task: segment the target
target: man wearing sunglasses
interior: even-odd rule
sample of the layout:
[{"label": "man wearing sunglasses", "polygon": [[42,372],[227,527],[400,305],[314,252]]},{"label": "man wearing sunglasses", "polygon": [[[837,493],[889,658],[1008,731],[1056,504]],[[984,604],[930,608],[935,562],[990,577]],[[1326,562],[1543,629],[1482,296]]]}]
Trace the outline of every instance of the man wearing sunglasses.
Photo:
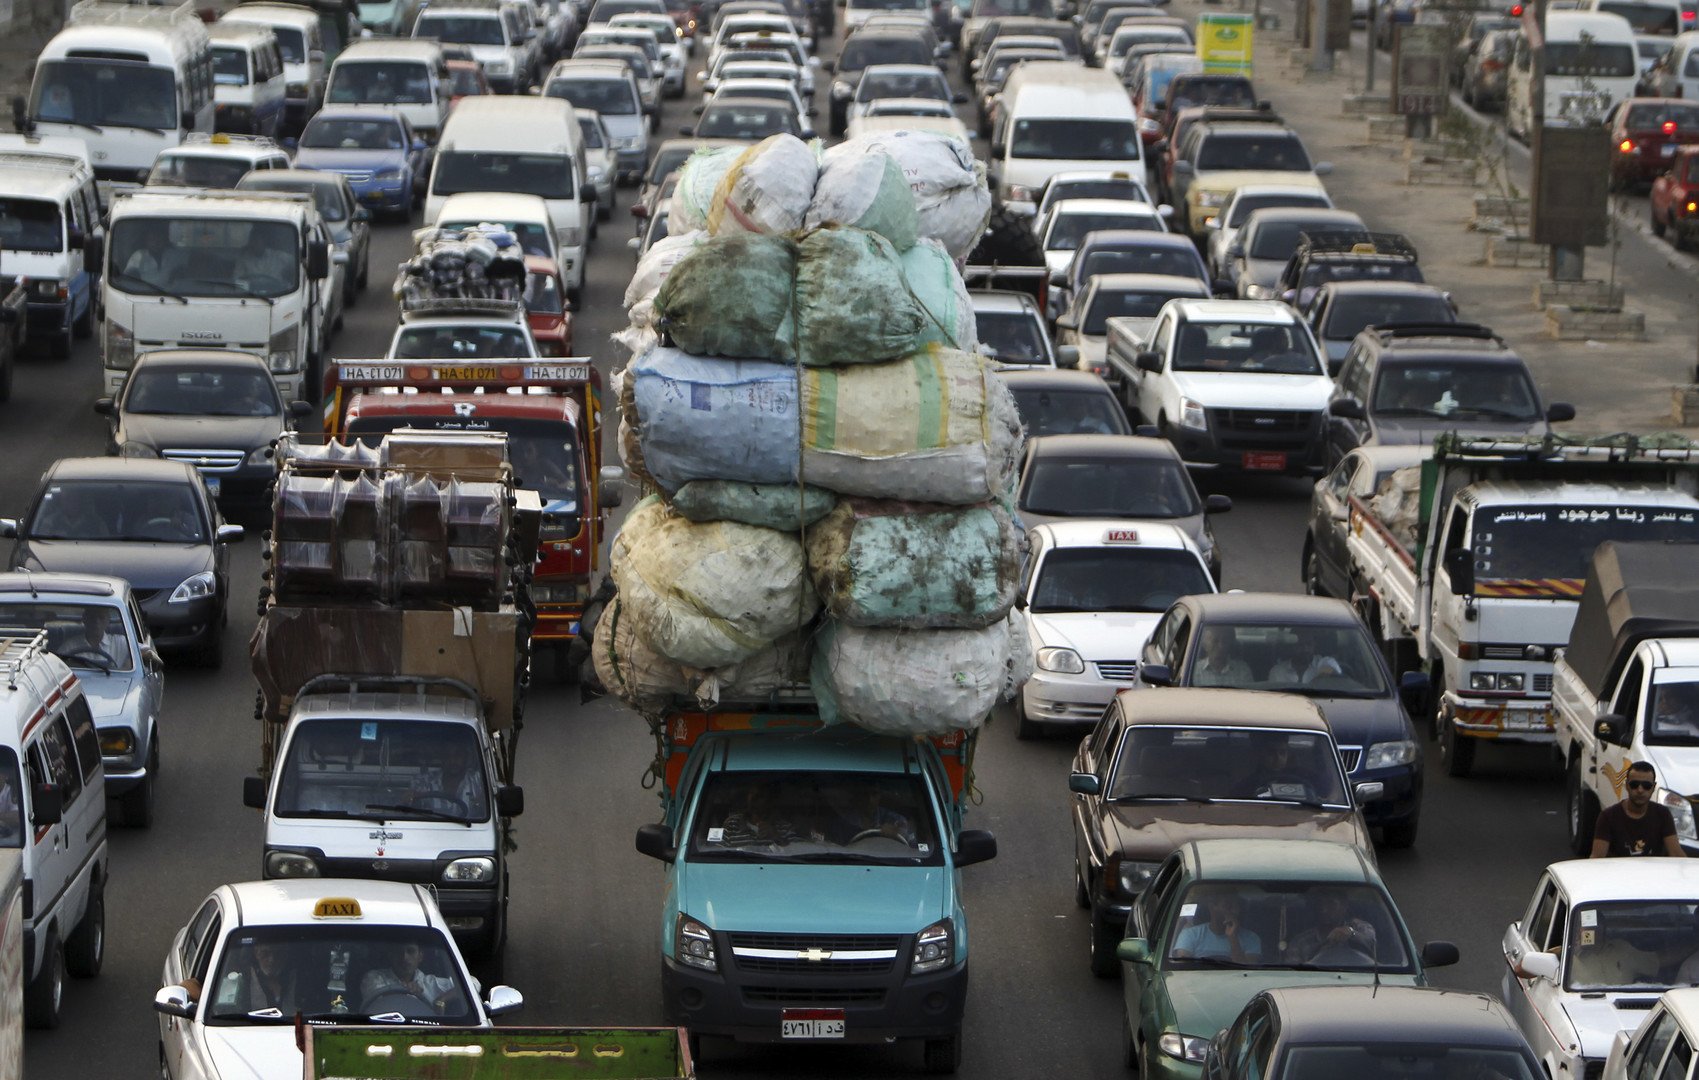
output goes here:
[{"label": "man wearing sunglasses", "polygon": [[1626,795],[1622,801],[1603,810],[1598,815],[1591,854],[1591,858],[1659,855],[1684,858],[1671,811],[1661,803],[1652,801],[1657,779],[1654,767],[1650,762],[1636,761],[1629,766],[1626,775]]}]

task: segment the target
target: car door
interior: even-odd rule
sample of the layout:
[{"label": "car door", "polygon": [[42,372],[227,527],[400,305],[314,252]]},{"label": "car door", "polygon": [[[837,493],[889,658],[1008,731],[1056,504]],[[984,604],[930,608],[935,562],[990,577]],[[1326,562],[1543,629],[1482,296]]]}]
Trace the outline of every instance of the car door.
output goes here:
[{"label": "car door", "polygon": [[164,666],[157,652],[146,623],[133,596],[127,595],[124,609],[130,635],[137,644],[137,660],[142,673],[142,700],[140,712],[146,731],[156,737],[158,719],[163,708]]},{"label": "car door", "polygon": [[207,1061],[204,1046],[199,1046],[202,1036],[200,1020],[211,989],[206,986],[206,977],[223,930],[224,913],[217,897],[208,899],[185,933],[181,945],[168,959],[164,985],[189,985],[196,988],[196,1019],[188,1020],[172,1017],[163,1017],[166,1032],[162,1039],[168,1064],[172,1066],[172,1075],[180,1076],[186,1074],[185,1061],[191,1057],[200,1062]]},{"label": "car door", "polygon": [[1135,364],[1128,386],[1128,406],[1135,410],[1139,424],[1155,424],[1163,409],[1163,385],[1175,333],[1176,317],[1171,313],[1163,313],[1149,337],[1148,349],[1159,357],[1162,369],[1158,372],[1147,371]]},{"label": "car door", "polygon": [[1336,597],[1349,597],[1348,557],[1346,547],[1347,529],[1343,526],[1349,515],[1349,497],[1359,471],[1367,466],[1361,454],[1347,454],[1331,472],[1318,482],[1312,505],[1310,528],[1311,545],[1315,561],[1315,577],[1322,591]]},{"label": "car door", "polygon": [[[1172,867],[1175,872],[1166,881],[1154,880],[1148,891],[1150,902],[1138,919],[1149,951],[1148,961],[1123,964],[1124,992],[1135,1030],[1142,1031],[1147,1047],[1160,1037],[1164,1011],[1158,1002],[1161,993],[1160,972],[1172,938],[1174,925],[1179,915],[1191,906],[1178,904],[1179,895],[1189,883],[1179,861],[1171,856],[1165,867]],[[1159,892],[1156,887],[1159,883],[1165,887]]]},{"label": "car door", "polygon": [[[1102,791],[1107,784],[1114,754],[1121,741],[1124,725],[1120,707],[1112,703],[1082,745],[1076,757],[1074,769],[1097,776]],[[1094,875],[1101,868],[1105,855],[1102,815],[1102,795],[1094,796],[1075,792],[1072,796],[1077,867]]]},{"label": "car door", "polygon": [[[1520,976],[1510,967],[1505,977],[1504,998],[1524,1035],[1539,1057],[1562,1060],[1569,1056],[1569,1046],[1575,1042],[1575,1036],[1561,1002],[1561,973],[1558,981]],[[1512,928],[1520,934],[1515,946],[1524,950],[1523,955],[1534,952],[1555,952],[1561,959],[1568,950],[1562,951],[1570,906],[1557,883],[1548,875],[1544,875],[1530,904],[1526,918]]]},{"label": "car door", "polygon": [[55,774],[42,745],[46,730],[44,726],[26,747],[23,757],[25,772],[25,789],[30,802],[29,857],[29,883],[32,899],[32,916],[36,926],[42,926],[60,902],[74,873],[75,863],[67,838],[69,831],[64,809],[58,823],[48,824],[40,821],[35,814],[35,794],[42,786],[56,784]]},{"label": "car door", "polygon": [[[93,841],[92,833],[104,831],[104,792],[90,792],[84,779],[70,727],[62,711],[43,723],[29,749],[27,761],[32,793],[37,783],[57,785],[61,796],[61,817],[59,823],[47,827],[34,822],[35,864],[38,870],[32,892],[38,926],[44,917],[58,914],[79,916],[83,899],[74,888],[84,857]],[[62,944],[70,932],[73,920],[62,916],[57,929]],[[89,804],[99,802],[97,822]]]},{"label": "car door", "polygon": [[1354,343],[1342,362],[1326,415],[1326,457],[1330,464],[1341,460],[1345,455],[1372,439],[1368,421],[1337,415],[1330,405],[1343,401],[1357,405],[1366,417],[1371,398],[1370,389],[1373,377],[1371,358]]}]

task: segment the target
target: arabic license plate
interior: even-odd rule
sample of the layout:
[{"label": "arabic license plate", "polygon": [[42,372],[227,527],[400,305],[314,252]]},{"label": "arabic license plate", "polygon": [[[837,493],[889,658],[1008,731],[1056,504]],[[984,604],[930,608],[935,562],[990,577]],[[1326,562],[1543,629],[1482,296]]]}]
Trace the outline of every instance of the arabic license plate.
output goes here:
[{"label": "arabic license plate", "polygon": [[845,1037],[845,1024],[844,1011],[840,1009],[783,1009],[781,1015],[781,1037],[785,1039],[841,1039]]},{"label": "arabic license plate", "polygon": [[401,381],[404,375],[402,366],[394,364],[375,364],[343,363],[338,365],[340,376],[344,379],[354,382],[378,382],[397,383]]},{"label": "arabic license plate", "polygon": [[1262,471],[1281,471],[1285,469],[1287,464],[1287,454],[1283,452],[1255,451],[1242,454],[1242,467],[1247,470]]},{"label": "arabic license plate", "polygon": [[500,376],[498,368],[492,365],[444,365],[435,368],[434,374],[437,379],[444,382],[455,381],[485,381],[498,380]]},{"label": "arabic license plate", "polygon": [[221,478],[214,476],[203,476],[209,494],[216,499],[220,494],[221,488]]},{"label": "arabic license plate", "polygon": [[1664,158],[1673,157],[1677,148],[1676,144],[1665,144],[1660,149],[1660,153]]}]

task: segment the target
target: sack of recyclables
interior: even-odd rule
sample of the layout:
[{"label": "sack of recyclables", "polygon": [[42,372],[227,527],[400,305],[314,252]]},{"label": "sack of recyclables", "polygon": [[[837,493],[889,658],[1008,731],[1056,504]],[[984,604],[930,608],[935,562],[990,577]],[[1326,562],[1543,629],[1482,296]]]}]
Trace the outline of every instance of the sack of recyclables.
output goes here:
[{"label": "sack of recyclables", "polygon": [[623,418],[622,444],[636,438],[626,462],[669,494],[695,479],[731,480],[754,484],[804,483],[845,495],[957,504],[991,502],[1009,489],[1020,451],[1022,429],[1012,396],[993,370],[977,355],[935,347],[884,364],[802,369],[780,363],[703,358],[660,346],[635,359],[624,372],[621,389]]},{"label": "sack of recyclables", "polygon": [[596,674],[607,691],[634,707],[647,712],[661,711],[680,699],[690,699],[706,709],[722,700],[735,701],[762,700],[781,688],[806,682],[808,651],[801,635],[788,635],[739,662],[712,669],[704,669],[678,664],[661,655],[641,637],[618,598],[609,604],[596,626],[591,655]]},{"label": "sack of recyclables", "polygon": [[985,230],[993,206],[983,167],[974,157],[968,145],[936,132],[902,130],[858,136],[842,142],[823,153],[821,187],[843,159],[859,156],[884,155],[894,161],[911,192],[917,216],[917,235],[941,242],[952,258],[965,260]]}]

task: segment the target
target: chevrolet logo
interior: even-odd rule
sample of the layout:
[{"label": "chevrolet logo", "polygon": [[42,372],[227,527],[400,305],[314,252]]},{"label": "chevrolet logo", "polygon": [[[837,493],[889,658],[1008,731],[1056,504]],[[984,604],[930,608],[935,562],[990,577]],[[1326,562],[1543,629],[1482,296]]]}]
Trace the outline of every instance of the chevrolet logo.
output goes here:
[{"label": "chevrolet logo", "polygon": [[830,959],[833,954],[831,950],[816,948],[809,948],[798,951],[797,956],[799,960],[814,962],[822,962]]}]

